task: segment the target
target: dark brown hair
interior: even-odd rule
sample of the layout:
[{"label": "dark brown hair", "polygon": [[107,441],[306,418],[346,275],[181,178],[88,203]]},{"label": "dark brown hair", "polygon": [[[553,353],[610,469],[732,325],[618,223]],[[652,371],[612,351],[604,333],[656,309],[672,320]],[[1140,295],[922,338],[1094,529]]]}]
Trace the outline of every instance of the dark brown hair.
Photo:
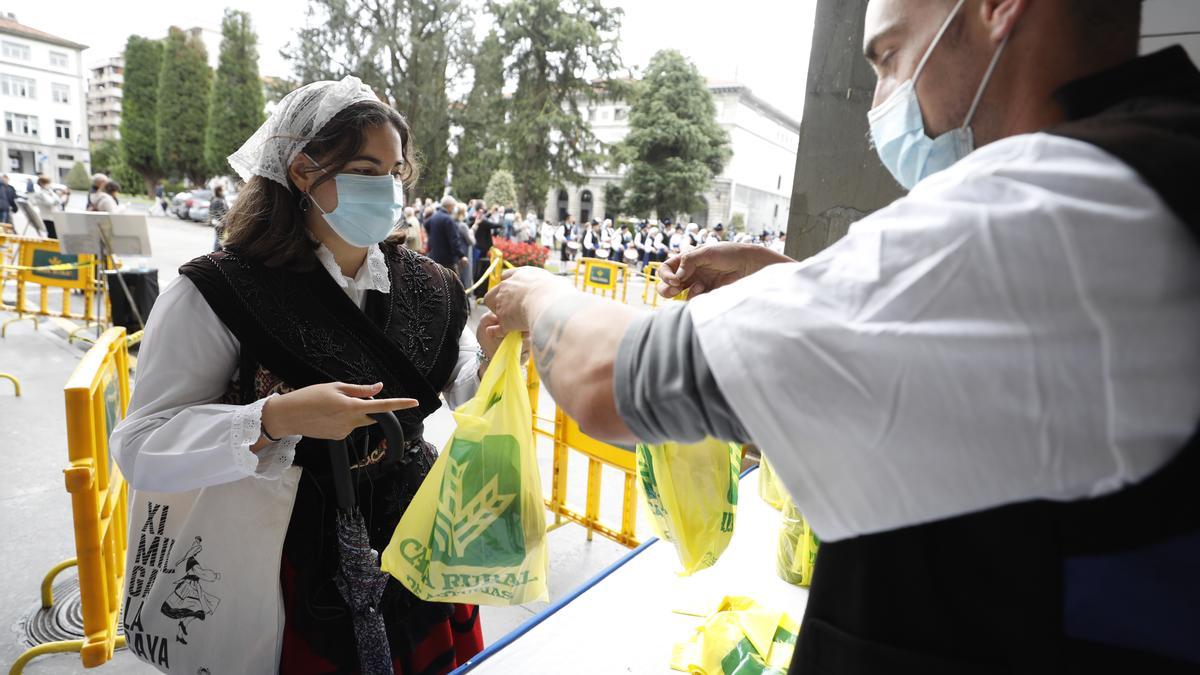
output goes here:
[{"label": "dark brown hair", "polygon": [[122,189],[119,183],[113,180],[107,181],[101,191],[111,195],[118,193]]},{"label": "dark brown hair", "polygon": [[[288,182],[290,190],[273,180],[260,176],[253,176],[242,189],[235,204],[225,217],[225,248],[247,259],[275,267],[309,268],[316,264],[314,253],[316,246],[307,233],[303,214],[308,206],[307,197],[292,182],[289,173]],[[332,178],[363,148],[367,130],[390,123],[400,134],[404,156],[403,179],[410,184],[416,179],[417,172],[408,124],[400,114],[391,107],[378,101],[364,101],[348,106],[330,119],[302,150],[321,164],[326,173],[316,178],[309,190]],[[311,173],[320,171],[316,166],[310,166],[304,170]]]}]

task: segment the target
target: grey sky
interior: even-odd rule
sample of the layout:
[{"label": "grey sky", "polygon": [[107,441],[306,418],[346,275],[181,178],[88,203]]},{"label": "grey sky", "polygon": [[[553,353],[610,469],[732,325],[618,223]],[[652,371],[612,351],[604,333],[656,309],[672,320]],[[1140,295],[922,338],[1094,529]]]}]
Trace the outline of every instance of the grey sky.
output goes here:
[{"label": "grey sky", "polygon": [[[626,10],[620,48],[625,65],[639,73],[656,50],[669,47],[680,50],[708,77],[725,80],[737,80],[751,87],[757,94],[797,120],[801,118],[815,0],[605,0]],[[116,4],[80,0],[61,0],[37,3],[4,3],[0,8],[15,15],[19,22],[91,46],[84,54],[85,66],[121,52],[128,35],[163,36],[170,25],[197,26],[211,30],[208,41],[216,48],[223,4],[219,2],[181,2],[177,0],[122,0]],[[278,54],[280,48],[294,38],[297,28],[304,24],[304,0],[249,0],[237,4],[250,10],[260,41],[260,71],[265,75],[288,75],[288,65]]]}]

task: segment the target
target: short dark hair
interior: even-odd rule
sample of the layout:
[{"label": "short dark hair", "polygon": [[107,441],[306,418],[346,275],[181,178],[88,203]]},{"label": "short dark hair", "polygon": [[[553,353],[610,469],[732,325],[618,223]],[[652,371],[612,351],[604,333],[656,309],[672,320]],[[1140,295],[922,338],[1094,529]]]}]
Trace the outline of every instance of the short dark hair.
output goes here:
[{"label": "short dark hair", "polygon": [[121,187],[117,181],[113,180],[109,180],[109,181],[105,183],[102,189],[104,192],[110,194],[110,195],[115,194],[120,191]]},{"label": "short dark hair", "polygon": [[1140,33],[1142,0],[1071,0],[1071,11],[1078,20],[1082,31],[1082,37],[1106,49],[1136,50]]},{"label": "short dark hair", "polygon": [[[224,221],[226,233],[225,248],[243,257],[272,267],[293,266],[301,270],[316,266],[315,245],[307,234],[303,216],[306,196],[293,184],[289,174],[287,187],[271,179],[256,175],[246,183]],[[332,117],[304,147],[302,151],[322,163],[326,173],[316,178],[310,189],[332,179],[363,147],[367,130],[383,125],[391,124],[400,134],[404,157],[402,178],[411,185],[418,173],[415,161],[410,130],[406,121],[394,108],[378,101],[363,101],[348,106]],[[315,173],[321,169],[310,166],[305,168],[306,173]]]},{"label": "short dark hair", "polygon": [[213,191],[215,197],[224,197],[224,187],[221,185],[214,186]]}]

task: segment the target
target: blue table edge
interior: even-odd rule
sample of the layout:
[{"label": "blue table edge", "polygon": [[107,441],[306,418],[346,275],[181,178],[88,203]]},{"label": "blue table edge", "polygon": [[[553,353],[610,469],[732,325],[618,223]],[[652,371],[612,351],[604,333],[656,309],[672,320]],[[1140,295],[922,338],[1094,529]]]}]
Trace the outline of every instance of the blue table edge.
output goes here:
[{"label": "blue table edge", "polygon": [[[656,537],[652,537],[603,570],[539,613],[535,615],[469,659],[462,665],[450,672],[450,675],[460,675],[470,671],[541,623],[641,553],[651,545],[660,540]],[[758,465],[750,467],[740,474],[739,480],[758,468]]]}]

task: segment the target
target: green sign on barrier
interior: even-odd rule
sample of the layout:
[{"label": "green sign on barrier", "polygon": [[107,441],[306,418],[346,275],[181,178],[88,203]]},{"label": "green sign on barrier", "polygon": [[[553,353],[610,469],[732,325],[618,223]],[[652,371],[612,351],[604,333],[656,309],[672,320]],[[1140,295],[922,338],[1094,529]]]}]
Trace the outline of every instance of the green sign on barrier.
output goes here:
[{"label": "green sign on barrier", "polygon": [[[78,263],[78,256],[63,253],[47,248],[37,248],[32,251],[32,267],[45,267],[53,265]],[[79,279],[80,269],[53,270],[39,270],[34,272],[32,276],[46,279],[75,281]]]},{"label": "green sign on barrier", "polygon": [[600,265],[593,264],[589,266],[589,272],[588,281],[592,284],[604,287],[609,288],[614,286],[613,273],[613,269],[609,267]]}]

